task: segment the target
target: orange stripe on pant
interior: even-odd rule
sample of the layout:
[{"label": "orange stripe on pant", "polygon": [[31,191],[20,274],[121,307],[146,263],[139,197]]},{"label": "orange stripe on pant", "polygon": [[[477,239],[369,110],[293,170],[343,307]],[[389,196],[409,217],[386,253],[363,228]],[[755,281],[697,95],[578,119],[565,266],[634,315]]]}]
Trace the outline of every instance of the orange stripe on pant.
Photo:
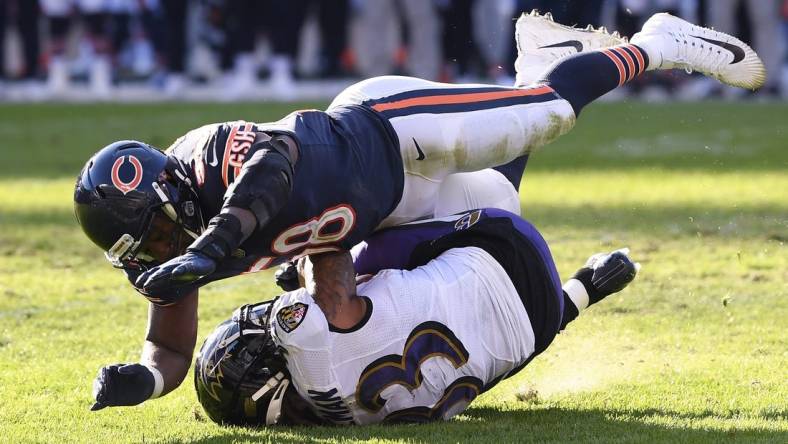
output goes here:
[{"label": "orange stripe on pant", "polygon": [[372,108],[380,112],[418,106],[457,104],[481,102],[509,98],[541,95],[555,92],[547,85],[529,89],[520,89],[479,93],[464,93],[448,95],[437,95],[405,99],[392,102],[373,105]]},{"label": "orange stripe on pant", "polygon": [[618,86],[622,86],[625,82],[626,78],[626,73],[623,64],[614,53],[609,50],[605,49],[601,51],[601,52],[609,57],[615,64],[619,72],[620,78]]}]

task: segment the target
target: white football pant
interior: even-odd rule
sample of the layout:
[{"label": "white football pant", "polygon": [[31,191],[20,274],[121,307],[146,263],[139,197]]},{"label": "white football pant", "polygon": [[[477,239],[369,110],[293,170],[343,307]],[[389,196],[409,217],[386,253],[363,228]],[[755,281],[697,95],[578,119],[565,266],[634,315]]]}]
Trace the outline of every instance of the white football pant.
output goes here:
[{"label": "white football pant", "polygon": [[446,202],[437,207],[440,213],[457,212],[480,207],[498,207],[519,213],[519,200],[513,186],[498,171],[487,171],[453,178],[447,184],[453,189],[441,191],[441,184],[453,173],[475,172],[507,163],[553,141],[570,130],[576,121],[571,105],[546,85],[533,85],[523,88],[510,88],[479,84],[448,84],[401,76],[384,76],[373,78],[354,84],[338,95],[328,109],[343,105],[367,104],[389,120],[399,140],[405,172],[405,181],[402,199],[396,209],[381,223],[383,227],[434,216],[438,198],[448,198]]}]

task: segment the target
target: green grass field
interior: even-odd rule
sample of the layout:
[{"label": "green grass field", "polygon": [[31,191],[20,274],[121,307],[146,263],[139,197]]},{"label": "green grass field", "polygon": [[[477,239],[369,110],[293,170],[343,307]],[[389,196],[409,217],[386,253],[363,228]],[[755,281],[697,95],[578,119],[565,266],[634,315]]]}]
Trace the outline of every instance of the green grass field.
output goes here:
[{"label": "green grass field", "polygon": [[[259,429],[221,428],[205,419],[189,381],[171,395],[140,406],[91,412],[91,381],[101,364],[136,361],[145,329],[147,305],[81,233],[73,218],[71,198],[74,179],[89,154],[118,138],[138,138],[163,147],[189,129],[208,122],[235,119],[267,121],[306,105],[248,105],[0,106],[0,442],[300,442],[325,443],[370,440],[380,442],[788,442],[788,125],[788,105],[708,103],[704,104],[650,105],[624,103],[595,105],[587,109],[573,132],[531,158],[522,193],[524,215],[539,227],[551,246],[562,276],[569,276],[591,253],[627,245],[643,266],[640,276],[627,290],[590,309],[561,334],[547,351],[522,372],[476,400],[469,410],[451,422],[421,426]],[[200,341],[239,304],[268,298],[277,293],[269,272],[213,283],[201,297]]]}]

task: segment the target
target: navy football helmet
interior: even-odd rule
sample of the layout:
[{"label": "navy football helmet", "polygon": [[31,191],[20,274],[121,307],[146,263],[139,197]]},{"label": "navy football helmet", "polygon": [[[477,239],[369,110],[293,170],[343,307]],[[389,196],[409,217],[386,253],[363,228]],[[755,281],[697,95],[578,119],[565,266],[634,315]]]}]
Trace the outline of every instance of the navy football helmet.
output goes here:
[{"label": "navy football helmet", "polygon": [[195,191],[185,169],[177,160],[146,144],[135,141],[118,141],[103,148],[87,162],[76,182],[74,197],[75,215],[87,236],[104,251],[106,256],[115,267],[133,270],[143,270],[176,256],[204,230],[203,217],[200,211]]},{"label": "navy football helmet", "polygon": [[317,424],[321,421],[312,411],[290,382],[290,377],[282,351],[274,342],[270,334],[269,322],[274,301],[245,305],[236,310],[231,318],[220,324],[205,340],[195,360],[194,381],[198,399],[211,420],[221,424],[244,425],[272,425]]}]

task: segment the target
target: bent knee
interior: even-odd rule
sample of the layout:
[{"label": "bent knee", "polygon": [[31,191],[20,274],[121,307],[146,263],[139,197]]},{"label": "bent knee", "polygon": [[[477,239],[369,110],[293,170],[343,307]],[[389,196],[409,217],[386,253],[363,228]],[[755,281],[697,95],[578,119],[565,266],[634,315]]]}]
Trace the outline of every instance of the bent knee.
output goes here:
[{"label": "bent knee", "polygon": [[501,173],[492,169],[485,169],[477,172],[451,174],[445,178],[440,187],[435,206],[434,217],[442,217],[478,208],[496,208],[520,215],[521,209],[519,195],[509,180]]}]

